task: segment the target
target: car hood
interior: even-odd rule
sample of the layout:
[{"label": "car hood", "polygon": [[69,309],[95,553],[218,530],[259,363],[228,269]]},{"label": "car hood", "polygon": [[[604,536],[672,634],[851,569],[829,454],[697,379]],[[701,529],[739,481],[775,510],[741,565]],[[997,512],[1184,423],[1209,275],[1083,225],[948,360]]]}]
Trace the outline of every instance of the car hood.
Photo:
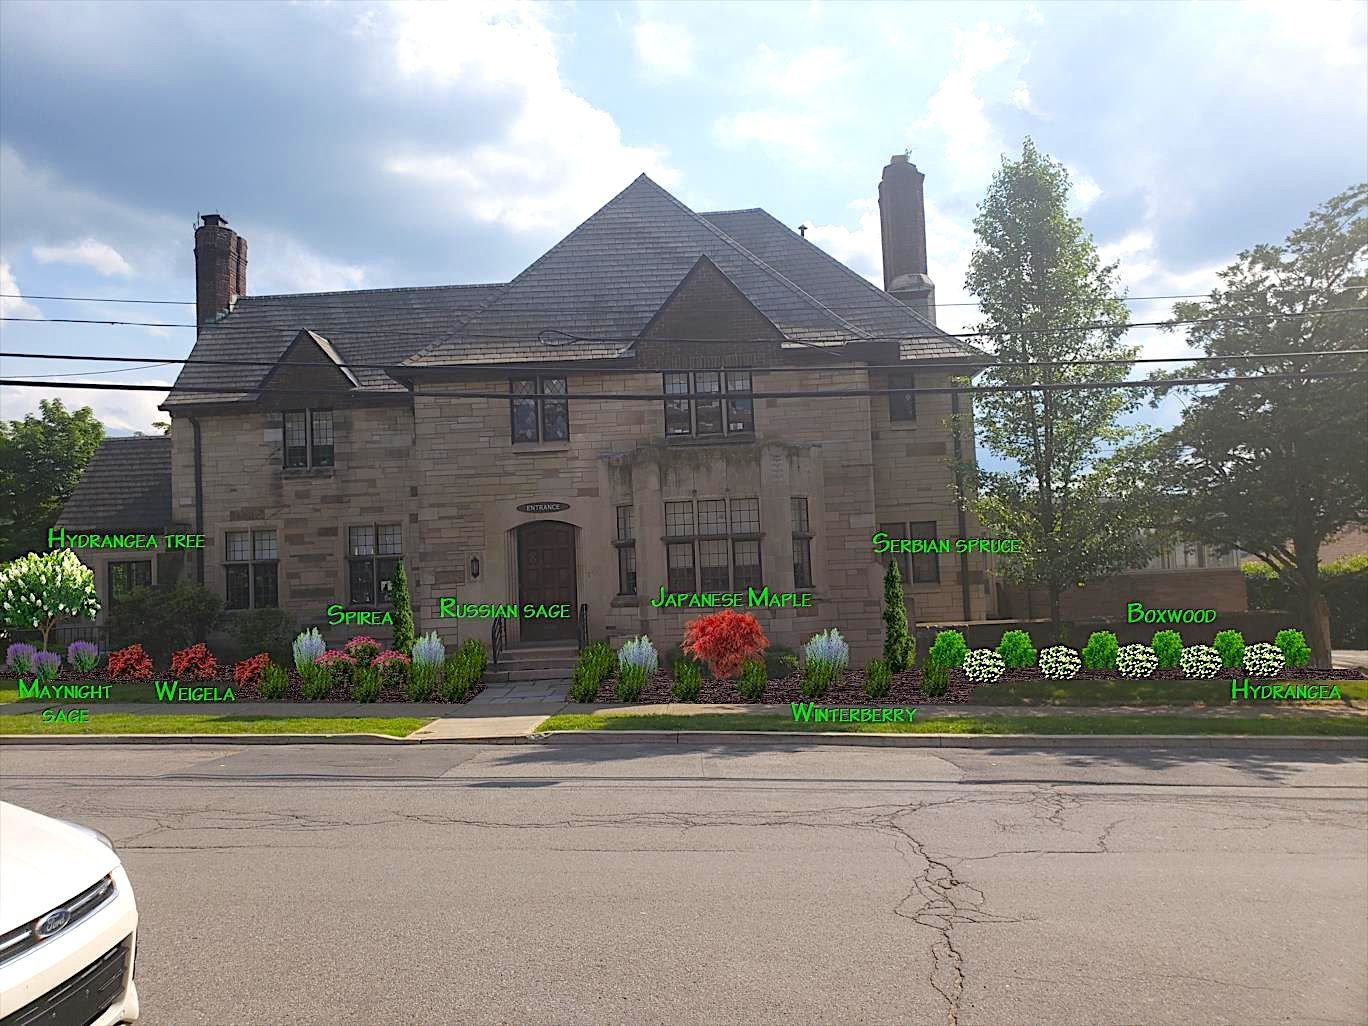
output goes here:
[{"label": "car hood", "polygon": [[117,855],[98,840],[60,821],[5,802],[0,802],[0,933],[14,929],[64,903],[94,884],[120,864]]}]

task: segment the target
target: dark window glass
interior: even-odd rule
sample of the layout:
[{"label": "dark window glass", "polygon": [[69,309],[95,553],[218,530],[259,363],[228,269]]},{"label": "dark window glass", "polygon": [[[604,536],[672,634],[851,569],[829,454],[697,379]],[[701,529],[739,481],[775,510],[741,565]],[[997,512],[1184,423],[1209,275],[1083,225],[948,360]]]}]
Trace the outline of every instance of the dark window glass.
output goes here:
[{"label": "dark window glass", "polygon": [[284,416],[284,466],[288,468],[308,467],[307,411],[285,411]]},{"label": "dark window glass", "polygon": [[794,537],[792,541],[793,552],[794,584],[795,588],[804,589],[813,587],[812,581],[811,558],[811,539]]},{"label": "dark window glass", "polygon": [[[889,393],[890,418],[894,421],[916,421],[916,395],[912,393]],[[915,375],[906,373],[892,373],[889,378],[889,388],[915,388]]]},{"label": "dark window glass", "polygon": [[375,568],[373,561],[368,559],[354,559],[349,561],[349,594],[350,602],[354,605],[372,604],[375,600],[374,575]]},{"label": "dark window glass", "polygon": [[665,399],[666,434],[708,436],[726,433],[754,431],[754,410],[752,397],[751,371],[701,371],[690,374],[686,372],[671,372],[664,374],[664,391],[667,396],[701,392],[704,397],[695,399]]},{"label": "dark window glass", "polygon": [[565,378],[521,378],[510,380],[510,390],[515,398],[510,399],[511,410],[512,437],[514,442],[563,441],[569,439],[568,400],[553,397],[567,395],[567,382]]},{"label": "dark window glass", "polygon": [[623,546],[618,548],[619,594],[626,595],[635,595],[637,591],[637,575],[635,546]]},{"label": "dark window glass", "polygon": [[760,532],[759,505],[758,499],[731,499],[731,528],[733,534],[756,534]]},{"label": "dark window glass", "polygon": [[690,500],[681,502],[666,502],[665,507],[665,521],[666,535],[670,537],[690,537],[694,535],[693,504]]},{"label": "dark window glass", "polygon": [[253,549],[253,560],[273,560],[277,559],[276,531],[272,530],[252,531]]},{"label": "dark window glass", "polygon": [[382,555],[396,555],[402,553],[402,534],[401,525],[378,525],[378,541],[377,552]]},{"label": "dark window glass", "polygon": [[278,605],[277,577],[277,563],[273,562],[252,563],[253,606],[258,608],[265,607],[274,607]]},{"label": "dark window glass", "polygon": [[[690,403],[688,399],[667,399],[665,403],[666,435],[687,435],[692,433]],[[689,389],[689,375],[685,373],[665,373],[664,378],[664,390],[666,394],[688,393]]]},{"label": "dark window glass", "polygon": [[[536,399],[531,398],[515,398],[511,400],[512,432],[514,442],[534,442],[538,440],[538,420]],[[511,390],[516,396],[536,394],[536,379],[516,379],[511,382]]]},{"label": "dark window glass", "polygon": [[672,592],[690,593],[695,590],[694,550],[692,543],[667,545],[667,572],[668,580],[667,591]]},{"label": "dark window glass", "polygon": [[125,597],[136,588],[150,587],[152,583],[152,565],[150,561],[121,561],[108,564],[109,599],[112,604]]},{"label": "dark window glass", "polygon": [[[907,532],[907,525],[903,523],[882,523],[878,525],[878,530],[892,539],[900,539],[908,537]],[[910,572],[909,556],[905,553],[898,553],[893,556],[898,561],[901,578],[904,584],[910,583],[912,579]]]},{"label": "dark window glass", "polygon": [[386,600],[390,592],[392,576],[402,551],[402,525],[388,525],[367,525],[348,528],[349,576],[349,591],[352,604],[368,604]]},{"label": "dark window glass", "polygon": [[701,586],[703,592],[719,592],[728,591],[730,587],[730,579],[728,557],[728,542],[724,539],[697,542],[697,546]]},{"label": "dark window glass", "polygon": [[378,600],[382,602],[388,602],[392,589],[392,577],[400,560],[396,558],[381,558],[376,560],[376,572]]},{"label": "dark window glass", "polygon": [[755,540],[739,540],[733,542],[734,578],[735,587],[738,591],[745,588],[761,586],[760,542]]},{"label": "dark window glass", "polygon": [[333,414],[331,410],[316,410],[311,412],[311,465],[318,467],[329,467],[333,465],[334,457]]},{"label": "dark window glass", "polygon": [[[568,420],[568,400],[547,398],[542,401],[542,437],[543,441],[568,440],[569,435]],[[545,378],[541,380],[542,393],[546,396],[564,396],[567,392],[567,383],[565,378]]]},{"label": "dark window glass", "polygon": [[374,552],[374,529],[370,526],[349,528],[349,554],[353,556],[371,556]]},{"label": "dark window glass", "polygon": [[249,608],[251,604],[250,583],[250,565],[245,563],[230,564],[225,567],[226,579],[226,591],[225,608],[232,610]]},{"label": "dark window glass", "polygon": [[[917,583],[934,583],[940,581],[939,556],[934,552],[912,554],[912,579]],[[937,526],[934,522],[913,522],[908,525],[908,538],[934,540],[937,536]]]},{"label": "dark window glass", "polygon": [[230,561],[245,561],[250,559],[250,548],[248,531],[238,531],[226,533],[226,551],[225,560]]},{"label": "dark window glass", "polygon": [[[722,399],[695,399],[695,422],[696,434],[701,435],[721,434],[723,430]],[[717,372],[699,372],[694,375],[695,392],[704,393],[721,393],[721,375]]]},{"label": "dark window glass", "polygon": [[810,526],[807,497],[791,497],[791,505],[793,532],[797,534],[810,534]]},{"label": "dark window glass", "polygon": [[729,371],[726,375],[726,389],[729,396],[727,403],[727,432],[752,432],[754,428],[754,418],[753,401],[749,398],[737,397],[752,392],[751,375],[749,371]]},{"label": "dark window glass", "polygon": [[698,524],[698,535],[724,535],[728,534],[726,500],[699,500],[697,504]]},{"label": "dark window glass", "polygon": [[616,538],[620,541],[629,541],[634,539],[633,505],[622,505],[616,507],[616,517],[617,529]]}]

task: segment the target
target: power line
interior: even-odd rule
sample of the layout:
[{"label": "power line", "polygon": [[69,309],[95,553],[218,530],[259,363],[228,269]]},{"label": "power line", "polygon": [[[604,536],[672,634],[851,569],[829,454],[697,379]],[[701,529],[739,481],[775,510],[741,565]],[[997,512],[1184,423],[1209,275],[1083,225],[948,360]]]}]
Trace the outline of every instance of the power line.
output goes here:
[{"label": "power line", "polygon": [[[1024,368],[1039,366],[1128,366],[1132,364],[1221,362],[1255,360],[1260,361],[1368,355],[1368,349],[1325,350],[1202,356],[1147,357],[1040,361],[940,362],[904,361],[897,363],[809,364],[743,368],[718,368],[719,371],[746,370],[752,374],[845,370],[854,371],[869,370],[940,371],[956,369]],[[259,367],[301,367],[316,369],[322,366],[316,362],[261,359],[190,357],[177,359],[148,356],[125,357],[0,351],[0,357],[91,362],[146,362],[158,364]],[[573,361],[563,365],[548,361],[536,361],[539,368],[558,369],[562,366],[595,373],[657,373],[655,368],[600,366]],[[394,363],[343,362],[337,366],[347,369],[392,371],[406,369]],[[440,369],[452,369],[507,372],[510,368],[506,363],[447,365]],[[429,368],[413,367],[416,371]]]},{"label": "power line", "polygon": [[[1097,323],[1049,328],[1007,329],[985,332],[938,333],[934,335],[877,335],[846,337],[791,338],[787,341],[814,347],[879,341],[902,342],[940,338],[967,339],[1117,330],[1123,331],[1143,327],[1169,327],[1254,321],[1259,322],[1368,312],[1368,307],[1345,307],[1296,313],[1257,313],[1221,317],[1117,323]],[[196,328],[201,326],[186,323],[0,316],[0,321],[9,321],[56,324],[90,324],[108,326],[139,326],[173,328]],[[578,342],[625,344],[640,341],[640,336],[601,336],[579,335],[545,327],[538,334],[538,340],[549,346],[543,336],[551,334],[562,336],[567,344]],[[477,340],[529,341],[529,334],[476,333],[457,333],[463,338]],[[738,340],[706,339],[683,337],[651,336],[651,342],[737,344]],[[381,337],[425,335],[436,337],[432,332],[408,331],[404,332],[367,332]]]},{"label": "power line", "polygon": [[[977,394],[1015,392],[1087,391],[1112,388],[1158,390],[1189,386],[1281,380],[1303,381],[1368,376],[1366,369],[1346,371],[1284,372],[1269,374],[1159,380],[1136,380],[1116,382],[1082,382],[987,386],[904,387],[808,390],[743,393],[694,392],[672,393],[568,393],[524,398],[557,401],[600,401],[659,402],[669,400],[734,400],[739,397],[747,400],[864,397],[901,394]],[[239,388],[52,381],[37,381],[6,378],[0,380],[0,385],[99,390],[164,391],[180,394],[203,394],[225,396],[298,394],[317,398],[328,393],[316,389],[264,386]],[[489,399],[509,401],[520,397],[505,391],[463,391],[425,390],[412,394],[426,398]],[[411,394],[397,391],[365,393],[367,399]],[[350,392],[338,392],[340,398]]]}]

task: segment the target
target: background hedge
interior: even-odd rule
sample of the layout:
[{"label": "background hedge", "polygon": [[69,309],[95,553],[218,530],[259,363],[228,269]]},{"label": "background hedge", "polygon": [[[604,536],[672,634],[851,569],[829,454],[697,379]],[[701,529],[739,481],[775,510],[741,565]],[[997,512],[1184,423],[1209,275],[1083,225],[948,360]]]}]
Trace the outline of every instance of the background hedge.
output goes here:
[{"label": "background hedge", "polygon": [[[1334,648],[1361,649],[1368,647],[1368,554],[1346,558],[1320,566],[1320,573],[1331,615],[1331,641]],[[1249,604],[1251,609],[1292,611],[1297,608],[1292,586],[1264,563],[1251,561],[1243,565]]]}]

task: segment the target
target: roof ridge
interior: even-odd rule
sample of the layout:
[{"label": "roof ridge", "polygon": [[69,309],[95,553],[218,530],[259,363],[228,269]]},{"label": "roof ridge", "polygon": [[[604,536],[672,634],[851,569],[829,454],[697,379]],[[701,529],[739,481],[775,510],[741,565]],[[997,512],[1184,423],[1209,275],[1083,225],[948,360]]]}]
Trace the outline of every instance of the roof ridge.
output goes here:
[{"label": "roof ridge", "polygon": [[170,443],[171,439],[169,435],[107,435],[101,438],[101,443],[117,441],[119,442],[134,441],[158,441]]},{"label": "roof ridge", "polygon": [[241,295],[236,297],[238,302],[266,299],[288,299],[321,297],[354,296],[382,293],[410,292],[501,287],[506,286],[510,282],[491,282],[487,283],[462,283],[445,285],[411,286],[350,290],[338,290],[327,292],[266,294]]},{"label": "roof ridge", "polygon": [[696,212],[700,216],[706,218],[712,215],[743,213],[750,213],[754,212],[767,213],[762,207],[751,207],[749,208],[739,208],[724,210],[719,210]]}]

